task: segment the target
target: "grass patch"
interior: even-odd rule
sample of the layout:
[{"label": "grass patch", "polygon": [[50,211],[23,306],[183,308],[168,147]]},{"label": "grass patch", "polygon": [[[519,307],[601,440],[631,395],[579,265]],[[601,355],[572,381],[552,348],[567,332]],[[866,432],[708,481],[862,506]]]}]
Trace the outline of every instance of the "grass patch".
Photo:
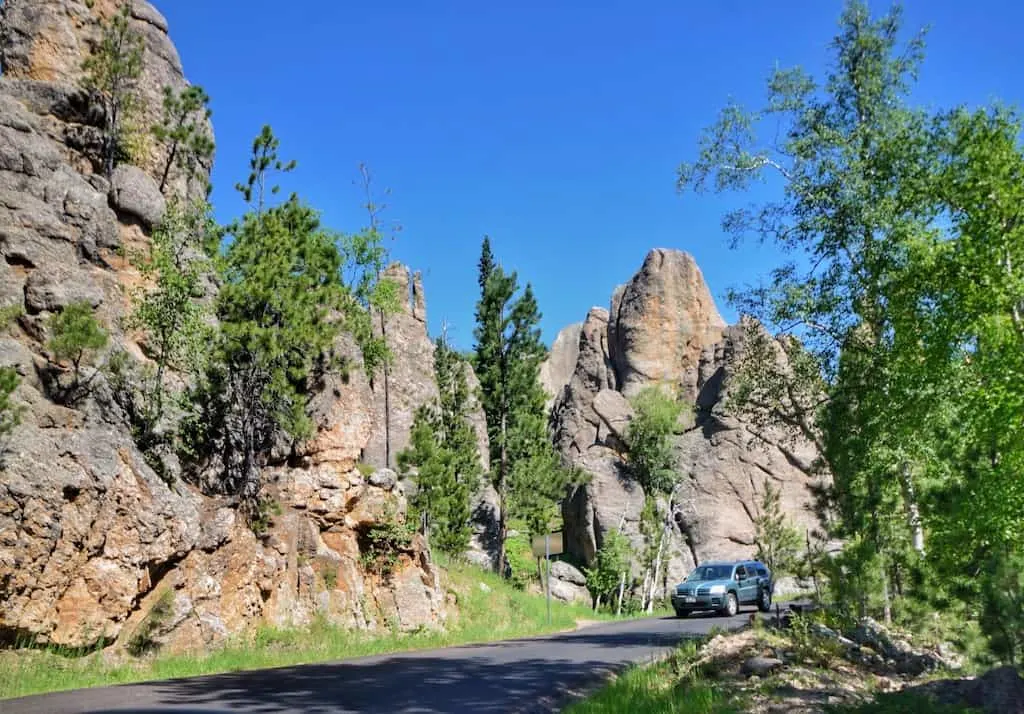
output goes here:
[{"label": "grass patch", "polygon": [[362,656],[483,642],[545,634],[574,628],[578,620],[611,620],[615,618],[583,606],[571,606],[552,601],[549,625],[545,598],[519,590],[495,574],[469,564],[444,562],[448,575],[448,589],[456,598],[458,614],[451,613],[447,629],[400,633],[384,629],[373,633],[348,630],[318,620],[309,628],[284,630],[266,627],[233,639],[220,649],[193,655],[165,655],[158,652],[138,659],[103,651],[86,654],[65,649],[39,650],[19,650],[0,652],[0,699],[52,691],[312,663]]},{"label": "grass patch", "polygon": [[700,642],[688,640],[667,660],[648,666],[637,666],[627,670],[591,697],[567,708],[565,714],[620,714],[625,711],[634,714],[738,714],[743,711],[738,700],[719,683],[708,681],[690,665],[696,659]]},{"label": "grass patch", "polygon": [[941,704],[926,696],[911,692],[897,692],[889,694],[881,694],[872,702],[849,706],[829,706],[825,708],[826,714],[981,714],[980,710],[957,705]]}]

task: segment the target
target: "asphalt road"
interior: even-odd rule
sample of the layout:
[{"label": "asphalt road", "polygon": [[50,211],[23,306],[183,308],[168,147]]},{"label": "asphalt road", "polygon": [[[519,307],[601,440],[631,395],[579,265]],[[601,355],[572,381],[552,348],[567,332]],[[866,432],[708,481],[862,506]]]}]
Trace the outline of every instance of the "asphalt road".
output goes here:
[{"label": "asphalt road", "polygon": [[0,714],[105,714],[114,712],[200,714],[227,712],[346,714],[528,713],[551,711],[569,693],[631,663],[648,661],[669,651],[683,639],[706,634],[715,626],[734,630],[749,621],[749,612],[732,617],[652,618],[592,626],[573,632],[536,638],[355,659],[344,661],[66,692],[0,701]]}]

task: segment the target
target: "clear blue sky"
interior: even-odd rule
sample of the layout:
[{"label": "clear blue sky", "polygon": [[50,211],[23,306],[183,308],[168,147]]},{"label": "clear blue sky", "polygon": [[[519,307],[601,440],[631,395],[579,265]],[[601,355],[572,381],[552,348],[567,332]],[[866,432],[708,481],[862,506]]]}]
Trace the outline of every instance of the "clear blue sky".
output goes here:
[{"label": "clear blue sky", "polygon": [[[404,226],[391,248],[394,257],[424,272],[431,334],[447,319],[458,347],[471,347],[479,244],[489,234],[500,262],[534,285],[542,309],[544,337],[549,342],[563,325],[581,320],[592,305],[607,305],[613,288],[631,277],[652,247],[680,248],[695,255],[726,319],[737,317],[722,298],[728,287],[758,280],[779,258],[772,250],[751,245],[730,251],[720,228],[720,214],[746,197],[678,196],[674,190],[674,167],[692,155],[700,131],[729,97],[754,105],[762,98],[763,80],[776,62],[820,71],[842,5],[839,0],[596,2],[343,1],[331,0],[155,0],[168,20],[189,79],[211,93],[218,150],[214,198],[219,218],[228,219],[242,208],[231,186],[246,175],[250,141],[264,123],[271,124],[282,141],[282,154],[300,163],[284,185],[323,211],[325,223],[340,230],[355,230],[364,224],[360,193],[353,183],[361,160],[370,165],[379,186],[391,188],[387,217]],[[931,24],[926,65],[915,98],[929,106],[974,105],[998,98],[1017,104],[1024,86],[1024,7],[1009,0],[912,0],[905,5],[908,28]],[[889,3],[872,2],[873,10],[883,11]]]}]

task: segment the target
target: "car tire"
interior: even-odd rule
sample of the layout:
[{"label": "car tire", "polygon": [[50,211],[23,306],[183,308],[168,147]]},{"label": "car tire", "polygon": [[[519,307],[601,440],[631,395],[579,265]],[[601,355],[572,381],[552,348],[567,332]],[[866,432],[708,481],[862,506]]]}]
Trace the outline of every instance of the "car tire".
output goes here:
[{"label": "car tire", "polygon": [[730,617],[735,616],[739,611],[739,605],[737,597],[734,592],[729,592],[726,599],[726,603],[721,612],[722,616]]},{"label": "car tire", "polygon": [[757,604],[759,610],[764,613],[770,612],[772,603],[772,596],[770,590],[766,588],[762,588],[759,592]]},{"label": "car tire", "polygon": [[677,608],[675,611],[677,617],[683,619],[681,618],[685,618],[689,615],[689,611]]}]

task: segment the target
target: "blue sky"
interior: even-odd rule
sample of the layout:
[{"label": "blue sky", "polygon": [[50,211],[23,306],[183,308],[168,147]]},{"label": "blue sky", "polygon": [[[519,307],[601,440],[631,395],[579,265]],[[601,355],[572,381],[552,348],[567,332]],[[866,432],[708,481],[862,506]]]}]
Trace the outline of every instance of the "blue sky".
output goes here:
[{"label": "blue sky", "polygon": [[[246,175],[250,141],[267,122],[281,138],[283,157],[296,159],[300,167],[282,183],[322,211],[325,223],[338,230],[356,230],[366,222],[355,181],[359,162],[368,163],[380,188],[389,187],[387,218],[402,224],[391,255],[424,273],[431,335],[447,320],[452,340],[461,348],[471,347],[480,240],[488,233],[500,262],[534,285],[543,315],[544,338],[549,342],[563,325],[581,320],[592,305],[607,306],[612,290],[635,272],[651,247],[679,248],[694,254],[726,319],[736,319],[723,297],[727,288],[759,280],[780,258],[772,249],[749,244],[730,251],[719,224],[724,211],[757,196],[678,196],[674,189],[675,166],[693,156],[699,133],[730,97],[754,106],[763,97],[763,80],[776,63],[821,71],[842,5],[838,0],[595,2],[344,1],[330,0],[155,0],[168,20],[189,80],[204,86],[212,97],[217,145],[214,202],[222,220],[242,210],[232,186]],[[905,4],[907,29],[929,24],[928,57],[914,99],[927,106],[977,105],[997,98],[1017,104],[1024,86],[1024,44],[1019,40],[1024,8],[1011,1],[913,0]],[[872,10],[883,11],[889,3],[872,2]]]}]

